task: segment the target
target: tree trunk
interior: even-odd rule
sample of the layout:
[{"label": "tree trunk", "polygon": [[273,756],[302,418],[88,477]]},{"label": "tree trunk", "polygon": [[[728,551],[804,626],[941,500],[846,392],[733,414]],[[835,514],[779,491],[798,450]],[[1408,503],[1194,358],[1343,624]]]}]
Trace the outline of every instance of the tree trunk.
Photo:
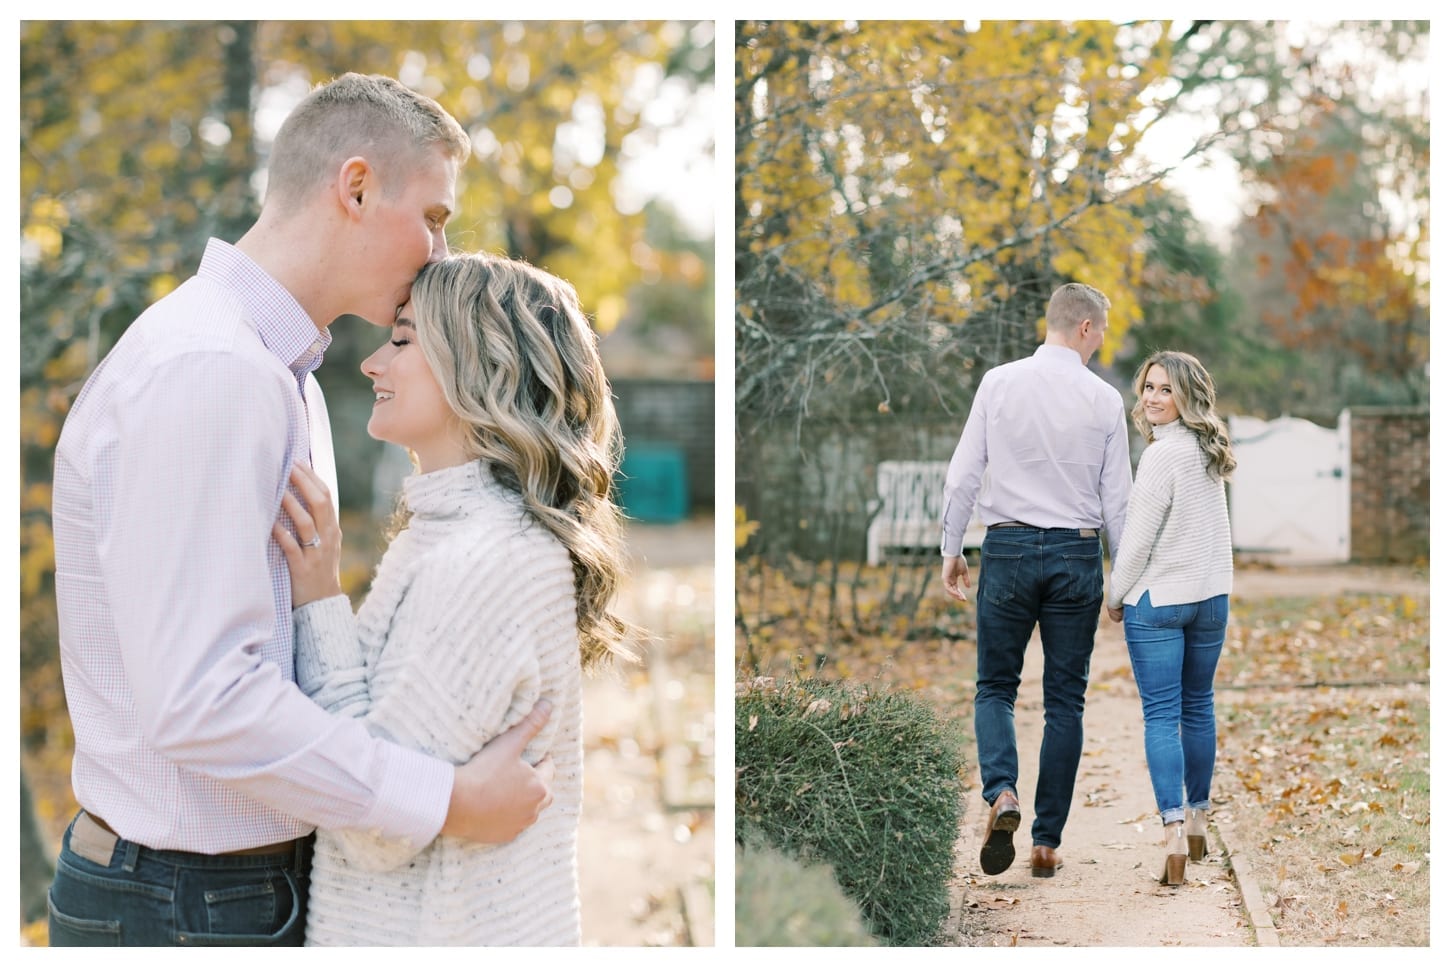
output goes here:
[{"label": "tree trunk", "polygon": [[40,832],[35,816],[26,774],[22,764],[20,772],[20,911],[23,924],[46,916],[48,890],[54,875],[54,867],[49,847]]},{"label": "tree trunk", "polygon": [[231,133],[217,177],[217,186],[221,197],[214,234],[226,240],[235,241],[248,229],[256,218],[259,207],[252,191],[251,177],[258,164],[253,125],[253,92],[257,82],[257,72],[255,63],[256,23],[247,21],[227,22],[223,37],[224,86],[220,96],[223,118]]}]

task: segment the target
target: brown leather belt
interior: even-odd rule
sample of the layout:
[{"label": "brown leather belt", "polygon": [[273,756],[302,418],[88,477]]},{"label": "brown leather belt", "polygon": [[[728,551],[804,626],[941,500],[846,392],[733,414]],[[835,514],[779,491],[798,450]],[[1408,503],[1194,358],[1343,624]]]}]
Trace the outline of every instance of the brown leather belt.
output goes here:
[{"label": "brown leather belt", "polygon": [[[1022,528],[1038,530],[1045,530],[1048,528],[1042,528],[1027,524],[1015,521],[1005,521],[992,524],[987,526],[987,530],[991,531],[1001,528]],[[1085,538],[1094,538],[1098,537],[1098,530],[1089,528],[1078,529],[1079,536]]]},{"label": "brown leather belt", "polygon": [[[294,851],[298,841],[294,840],[287,841],[248,848],[221,852],[207,855],[233,856],[255,856],[288,854]],[[113,837],[119,838],[118,834],[101,818],[83,810],[80,817],[83,821],[87,819],[101,830]]]}]

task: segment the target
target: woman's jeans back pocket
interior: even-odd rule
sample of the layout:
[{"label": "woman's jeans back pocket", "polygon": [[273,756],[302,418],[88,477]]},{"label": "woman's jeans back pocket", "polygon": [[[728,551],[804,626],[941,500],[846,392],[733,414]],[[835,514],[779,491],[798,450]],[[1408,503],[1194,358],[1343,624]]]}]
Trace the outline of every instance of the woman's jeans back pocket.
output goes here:
[{"label": "woman's jeans back pocket", "polygon": [[1222,594],[1198,603],[1197,623],[1211,629],[1224,629],[1227,625],[1229,609],[1229,598],[1227,594]]},{"label": "woman's jeans back pocket", "polygon": [[1145,591],[1140,599],[1134,616],[1136,623],[1152,628],[1181,628],[1185,622],[1184,609],[1194,605],[1170,605],[1159,607],[1153,606],[1150,599],[1151,591]]}]

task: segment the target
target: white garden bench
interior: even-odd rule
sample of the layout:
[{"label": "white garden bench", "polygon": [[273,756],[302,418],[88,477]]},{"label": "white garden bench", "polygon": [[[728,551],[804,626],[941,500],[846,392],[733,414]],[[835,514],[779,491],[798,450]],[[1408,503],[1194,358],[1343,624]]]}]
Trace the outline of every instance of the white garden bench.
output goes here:
[{"label": "white garden bench", "polygon": [[[943,491],[948,465],[946,461],[884,461],[878,464],[876,473],[877,497],[873,508],[877,511],[867,530],[867,563],[878,565],[892,556],[908,554],[919,558],[924,550],[939,552],[941,537],[941,516]],[[986,529],[974,515],[964,536],[964,549],[980,548]]]}]

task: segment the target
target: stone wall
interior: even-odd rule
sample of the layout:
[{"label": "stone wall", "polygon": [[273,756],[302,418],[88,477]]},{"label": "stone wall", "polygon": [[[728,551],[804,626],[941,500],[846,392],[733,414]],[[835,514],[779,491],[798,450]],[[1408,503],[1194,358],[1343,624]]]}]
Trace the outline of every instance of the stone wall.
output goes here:
[{"label": "stone wall", "polygon": [[1410,563],[1428,560],[1430,529],[1430,418],[1428,408],[1364,408],[1350,410],[1351,481],[1350,486],[1350,553],[1353,560],[1365,563]]}]

